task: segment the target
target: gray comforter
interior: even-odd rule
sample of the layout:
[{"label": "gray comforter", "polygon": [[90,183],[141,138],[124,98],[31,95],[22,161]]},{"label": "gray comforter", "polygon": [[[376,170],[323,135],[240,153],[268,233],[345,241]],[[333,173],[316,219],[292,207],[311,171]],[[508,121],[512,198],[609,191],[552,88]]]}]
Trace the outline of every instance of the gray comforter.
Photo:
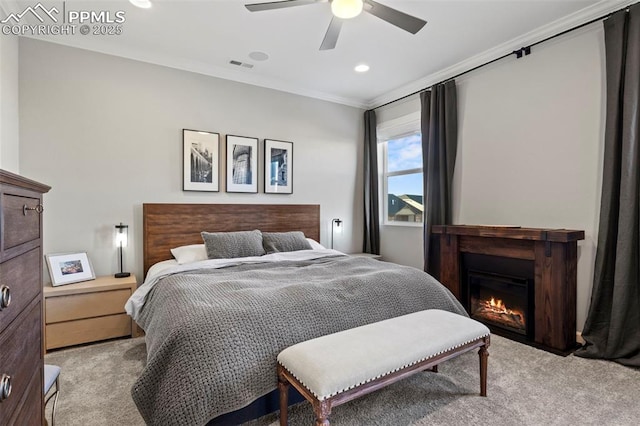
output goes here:
[{"label": "gray comforter", "polygon": [[466,315],[465,311],[448,290],[427,274],[416,269],[370,259],[340,256],[306,261],[289,261],[272,264],[253,264],[183,273],[169,276],[158,282],[149,294],[137,321],[147,332],[148,363],[132,389],[133,398],[146,422],[153,425],[203,425],[216,416],[239,409],[276,388],[276,356],[283,349],[298,342],[393,317],[431,308],[438,308]]}]

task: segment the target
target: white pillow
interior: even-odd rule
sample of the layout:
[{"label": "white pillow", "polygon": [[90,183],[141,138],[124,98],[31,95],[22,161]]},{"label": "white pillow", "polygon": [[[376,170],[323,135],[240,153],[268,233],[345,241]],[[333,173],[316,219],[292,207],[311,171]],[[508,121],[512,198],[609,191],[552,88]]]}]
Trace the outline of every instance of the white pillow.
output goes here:
[{"label": "white pillow", "polygon": [[313,250],[317,250],[326,249],[323,245],[314,240],[310,238],[306,238],[310,245]]},{"label": "white pillow", "polygon": [[195,244],[191,245],[183,246],[171,249],[171,253],[179,264],[189,263],[208,259],[207,253],[204,244]]},{"label": "white pillow", "polygon": [[178,263],[175,259],[171,259],[171,260],[162,261],[157,263],[150,267],[148,271],[147,272],[147,278],[151,276],[160,274],[161,273],[165,270],[178,265]]}]

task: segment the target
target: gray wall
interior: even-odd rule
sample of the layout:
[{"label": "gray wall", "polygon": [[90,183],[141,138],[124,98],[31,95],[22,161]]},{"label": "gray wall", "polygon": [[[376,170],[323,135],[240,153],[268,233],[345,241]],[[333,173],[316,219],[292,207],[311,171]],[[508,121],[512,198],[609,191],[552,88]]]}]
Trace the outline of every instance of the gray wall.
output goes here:
[{"label": "gray wall", "polygon": [[[506,59],[458,79],[459,144],[454,179],[454,224],[506,224],[530,227],[564,228],[585,230],[586,240],[578,242],[577,326],[580,331],[585,321],[590,299],[597,238],[602,168],[605,96],[603,30],[600,22],[581,30],[535,47],[531,55],[520,59]],[[385,226],[382,232],[382,255],[387,259],[421,268],[422,238],[420,228],[405,228]],[[392,107],[380,112],[381,122],[420,109],[418,100],[410,100],[394,111]]]},{"label": "gray wall", "polygon": [[[114,241],[115,224],[121,221],[129,225],[130,244],[125,261],[127,268],[141,279],[142,265],[142,202],[224,203],[316,203],[321,205],[321,241],[329,246],[331,218],[338,217],[345,220],[345,231],[336,240],[336,248],[346,252],[360,251],[362,239],[362,111],[354,108],[168,68],[30,39],[20,39],[20,172],[53,187],[45,197],[44,253],[87,251],[97,275],[112,274],[118,269]],[[182,128],[217,132],[221,134],[221,154],[224,159],[224,134],[232,134],[261,138],[270,138],[294,142],[294,195],[203,193],[182,191]]]},{"label": "gray wall", "polygon": [[18,38],[14,36],[1,35],[0,40],[0,168],[15,173],[19,173],[19,138],[18,91]]}]

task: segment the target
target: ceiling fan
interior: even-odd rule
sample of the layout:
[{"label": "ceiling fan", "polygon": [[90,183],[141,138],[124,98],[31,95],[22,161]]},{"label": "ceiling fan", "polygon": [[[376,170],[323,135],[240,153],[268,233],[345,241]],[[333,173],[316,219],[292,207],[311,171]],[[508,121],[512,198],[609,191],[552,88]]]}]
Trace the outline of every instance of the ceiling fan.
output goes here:
[{"label": "ceiling fan", "polygon": [[371,14],[395,26],[413,34],[415,34],[423,28],[426,23],[426,21],[397,10],[379,3],[373,0],[282,0],[264,3],[246,4],[245,6],[249,11],[254,12],[306,5],[317,3],[325,3],[330,2],[333,16],[319,50],[327,50],[335,48],[341,28],[344,19],[349,19],[359,15],[363,11]]}]

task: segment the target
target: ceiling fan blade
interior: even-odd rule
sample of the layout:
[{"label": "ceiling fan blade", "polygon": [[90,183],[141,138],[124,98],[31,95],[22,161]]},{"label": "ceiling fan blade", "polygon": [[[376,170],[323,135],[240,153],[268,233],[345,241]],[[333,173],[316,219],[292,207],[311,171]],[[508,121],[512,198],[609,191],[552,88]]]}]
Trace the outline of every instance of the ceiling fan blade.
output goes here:
[{"label": "ceiling fan blade", "polygon": [[341,28],[343,20],[334,16],[331,21],[319,50],[327,50],[334,49],[336,45]]},{"label": "ceiling fan blade", "polygon": [[364,11],[365,11],[410,33],[415,34],[422,29],[427,22],[421,19],[402,12],[379,3],[373,0],[364,0]]},{"label": "ceiling fan blade", "polygon": [[306,5],[316,3],[321,3],[329,0],[282,0],[278,1],[264,3],[246,4],[244,5],[249,11],[254,12],[261,11],[278,9],[283,8]]}]

